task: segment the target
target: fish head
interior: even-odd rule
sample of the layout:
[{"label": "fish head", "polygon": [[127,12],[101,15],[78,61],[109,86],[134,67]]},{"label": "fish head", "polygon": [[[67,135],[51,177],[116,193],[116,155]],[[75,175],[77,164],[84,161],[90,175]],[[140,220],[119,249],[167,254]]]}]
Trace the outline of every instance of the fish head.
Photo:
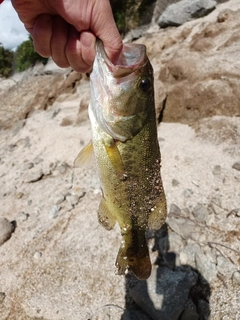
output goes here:
[{"label": "fish head", "polygon": [[141,44],[125,44],[118,61],[114,64],[109,60],[105,52],[101,41],[97,41],[96,48],[96,57],[94,62],[93,71],[91,75],[91,90],[90,113],[90,119],[92,114],[100,127],[104,131],[114,139],[123,142],[134,137],[143,127],[148,116],[150,108],[154,106],[153,71],[152,67],[146,55],[146,47]]}]

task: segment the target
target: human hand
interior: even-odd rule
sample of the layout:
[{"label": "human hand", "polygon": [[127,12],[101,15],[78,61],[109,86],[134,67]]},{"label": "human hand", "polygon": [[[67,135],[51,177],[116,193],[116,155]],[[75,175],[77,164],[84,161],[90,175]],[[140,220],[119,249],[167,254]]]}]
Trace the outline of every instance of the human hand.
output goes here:
[{"label": "human hand", "polygon": [[52,57],[55,63],[59,66],[63,68],[71,66],[75,70],[79,72],[86,72],[91,69],[95,55],[95,46],[96,38],[100,38],[104,44],[105,50],[109,58],[113,63],[117,60],[122,48],[122,41],[113,18],[112,12],[109,0],[12,0],[12,4],[19,16],[20,20],[24,23],[25,27],[32,37],[35,49],[38,53],[44,57]]}]

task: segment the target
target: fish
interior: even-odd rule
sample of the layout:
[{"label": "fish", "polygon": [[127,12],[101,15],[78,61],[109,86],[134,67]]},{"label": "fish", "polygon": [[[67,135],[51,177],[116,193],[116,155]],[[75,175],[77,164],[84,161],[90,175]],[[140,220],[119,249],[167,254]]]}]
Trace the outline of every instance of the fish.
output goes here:
[{"label": "fish", "polygon": [[108,230],[113,229],[117,221],[120,227],[122,238],[120,248],[116,260],[117,274],[122,275],[132,272],[138,279],[143,280],[150,276],[152,267],[146,236],[146,229],[158,230],[165,222],[167,209],[166,200],[161,177],[161,158],[158,140],[156,114],[154,100],[154,88],[153,69],[147,56],[145,45],[134,43],[124,44],[122,52],[117,62],[113,64],[108,58],[101,41],[97,39],[96,48],[96,54],[90,79],[90,93],[89,115],[92,132],[92,141],[79,153],[74,165],[80,165],[94,153],[97,171],[100,180],[102,195],[98,210],[98,220],[103,227]]}]

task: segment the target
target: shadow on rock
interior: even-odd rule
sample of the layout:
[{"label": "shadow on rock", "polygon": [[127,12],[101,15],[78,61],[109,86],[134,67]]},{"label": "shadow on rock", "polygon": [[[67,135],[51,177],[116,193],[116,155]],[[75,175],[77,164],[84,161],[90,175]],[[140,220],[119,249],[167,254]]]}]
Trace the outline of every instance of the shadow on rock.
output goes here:
[{"label": "shadow on rock", "polygon": [[148,234],[148,238],[154,238],[154,244],[153,251],[158,251],[158,256],[153,267],[151,276],[145,281],[141,281],[131,274],[126,275],[126,300],[125,311],[120,320],[205,320],[209,319],[210,311],[209,306],[210,288],[208,283],[197,270],[187,265],[176,266],[176,253],[169,251],[168,231],[166,223],[162,228],[153,234]]}]

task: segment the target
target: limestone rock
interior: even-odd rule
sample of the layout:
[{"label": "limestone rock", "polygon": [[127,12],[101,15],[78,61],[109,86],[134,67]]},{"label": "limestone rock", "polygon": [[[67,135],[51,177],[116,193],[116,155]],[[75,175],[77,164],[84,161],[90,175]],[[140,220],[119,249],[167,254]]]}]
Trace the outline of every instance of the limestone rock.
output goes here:
[{"label": "limestone rock", "polygon": [[0,220],[0,246],[4,244],[7,240],[9,240],[14,230],[14,224],[12,223],[6,218],[1,217]]},{"label": "limestone rock", "polygon": [[177,320],[179,316],[184,309],[191,287],[194,286],[197,280],[197,275],[192,271],[175,270],[173,271],[165,267],[159,267],[158,269],[154,268],[150,277],[147,281],[138,281],[130,288],[129,295],[135,302],[139,306],[154,320],[162,319],[163,320]]},{"label": "limestone rock", "polygon": [[182,0],[175,4],[173,4],[167,7],[167,8],[159,18],[158,20],[158,24],[162,27],[173,26],[177,26],[181,25],[186,22],[197,18],[202,17],[210,13],[214,9],[216,5],[216,1],[210,0]]}]

